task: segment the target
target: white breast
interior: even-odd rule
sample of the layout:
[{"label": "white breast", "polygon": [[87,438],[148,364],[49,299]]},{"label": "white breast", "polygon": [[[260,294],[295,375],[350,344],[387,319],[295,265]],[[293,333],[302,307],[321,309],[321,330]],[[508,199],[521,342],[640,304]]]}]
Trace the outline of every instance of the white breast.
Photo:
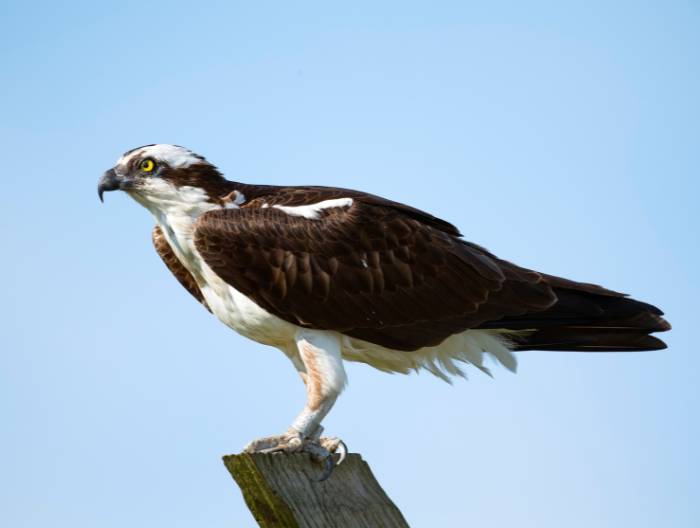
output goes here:
[{"label": "white breast", "polygon": [[[221,209],[220,205],[210,203],[202,190],[187,187],[174,190],[172,186],[155,181],[148,197],[131,194],[133,198],[150,210],[178,258],[196,280],[208,305],[216,317],[238,333],[259,343],[279,348],[298,364],[295,334],[300,328],[267,312],[247,297],[223,281],[202,259],[194,246],[194,230],[198,217],[210,210]],[[511,350],[519,332],[504,330],[470,330],[452,336],[436,347],[424,348],[412,353],[395,351],[340,334],[342,357],[347,360],[366,363],[382,371],[407,373],[425,369],[447,381],[449,375],[464,375],[458,365],[469,362],[487,373],[483,363],[484,356],[491,356],[510,370],[515,370],[516,362]],[[320,218],[319,211],[329,207],[346,207],[352,204],[352,199],[338,199],[300,207],[277,207],[287,213],[313,219]],[[237,202],[226,207],[238,207]]]},{"label": "white breast", "polygon": [[[150,210],[177,257],[195,279],[212,313],[225,324],[243,336],[266,345],[288,348],[294,341],[294,335],[297,327],[264,310],[246,296],[223,281],[204,261],[196,249],[194,242],[194,231],[198,217],[211,210],[222,209],[220,205],[209,202],[203,190],[190,187],[176,189],[162,181],[162,188],[150,189],[148,197],[133,195],[136,200]],[[172,192],[177,192],[177,196],[171,196]],[[227,207],[238,207],[229,203]],[[161,185],[157,181],[152,185]]]}]

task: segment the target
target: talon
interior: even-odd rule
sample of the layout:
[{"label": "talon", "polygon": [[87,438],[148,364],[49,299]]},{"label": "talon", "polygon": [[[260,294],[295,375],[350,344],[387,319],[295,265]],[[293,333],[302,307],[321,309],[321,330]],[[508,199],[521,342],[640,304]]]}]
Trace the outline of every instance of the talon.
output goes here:
[{"label": "talon", "polygon": [[282,447],[273,447],[267,449],[259,450],[258,453],[274,453],[285,452],[285,449]]},{"label": "talon", "polygon": [[327,460],[327,465],[326,470],[323,476],[317,479],[311,479],[316,482],[321,482],[327,479],[331,474],[335,466],[332,455],[329,454],[329,455],[326,460]]},{"label": "talon", "polygon": [[340,452],[340,457],[338,462],[335,466],[336,468],[340,466],[345,460],[347,456],[348,452],[347,447],[343,441],[340,441],[338,447],[338,448]]}]

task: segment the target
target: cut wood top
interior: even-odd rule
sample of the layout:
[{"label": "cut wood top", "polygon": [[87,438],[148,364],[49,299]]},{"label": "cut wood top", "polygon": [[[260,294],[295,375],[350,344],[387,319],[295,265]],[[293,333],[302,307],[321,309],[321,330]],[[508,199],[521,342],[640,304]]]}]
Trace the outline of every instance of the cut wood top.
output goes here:
[{"label": "cut wood top", "polygon": [[408,528],[407,524],[402,514],[377,482],[368,465],[359,454],[349,454],[342,466],[336,469],[328,480],[316,483],[312,479],[322,476],[325,465],[314,463],[307,454],[243,454],[223,456],[224,463],[242,491],[245,501],[260,527],[319,528],[323,527],[352,528],[372,528],[376,527],[397,528]]}]

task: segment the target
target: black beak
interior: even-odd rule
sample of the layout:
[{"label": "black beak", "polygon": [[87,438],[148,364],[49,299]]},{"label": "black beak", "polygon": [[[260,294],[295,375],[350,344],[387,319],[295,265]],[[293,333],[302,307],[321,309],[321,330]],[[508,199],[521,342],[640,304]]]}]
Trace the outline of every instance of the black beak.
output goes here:
[{"label": "black beak", "polygon": [[110,169],[102,175],[98,183],[98,194],[101,201],[103,202],[103,193],[106,191],[113,191],[127,188],[130,181],[124,177],[119,175],[114,169]]}]

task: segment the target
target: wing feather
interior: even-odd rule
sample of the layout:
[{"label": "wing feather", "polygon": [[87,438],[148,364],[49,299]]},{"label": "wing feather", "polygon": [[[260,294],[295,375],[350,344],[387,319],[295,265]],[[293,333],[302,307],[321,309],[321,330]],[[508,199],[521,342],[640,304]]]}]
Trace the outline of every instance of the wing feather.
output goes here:
[{"label": "wing feather", "polygon": [[[241,208],[209,212],[198,219],[194,242],[205,261],[221,278],[273,314],[299,326],[333,330],[392,349],[408,351],[440,344],[445,338],[470,328],[493,329],[538,330],[523,337],[518,349],[595,351],[650,350],[666,346],[649,333],[671,329],[658,308],[596,285],[571,281],[525,269],[499,259],[478,245],[462,240],[456,227],[419,210],[362,192],[320,187],[278,187],[235,184],[247,200]],[[177,258],[159,228],[153,231],[154,246],[167,266],[184,288],[208,308],[196,281]],[[298,207],[339,198],[352,198],[353,206],[322,209],[317,220],[291,215],[273,206]]]},{"label": "wing feather", "polygon": [[[451,335],[491,320],[543,309],[555,303],[557,298],[541,275],[500,260],[478,246],[464,242],[454,234],[438,229],[443,224],[432,216],[429,223],[412,210],[401,210],[387,204],[355,200],[351,206],[325,209],[317,220],[291,214],[273,207],[261,207],[272,202],[259,200],[256,206],[212,211],[200,216],[195,231],[195,246],[205,261],[222,279],[272,313],[297,325],[338,331],[398,350],[413,350],[437,344]],[[310,190],[311,196],[300,192],[282,202],[286,206],[309,203],[309,199],[318,199],[318,192]]]}]

